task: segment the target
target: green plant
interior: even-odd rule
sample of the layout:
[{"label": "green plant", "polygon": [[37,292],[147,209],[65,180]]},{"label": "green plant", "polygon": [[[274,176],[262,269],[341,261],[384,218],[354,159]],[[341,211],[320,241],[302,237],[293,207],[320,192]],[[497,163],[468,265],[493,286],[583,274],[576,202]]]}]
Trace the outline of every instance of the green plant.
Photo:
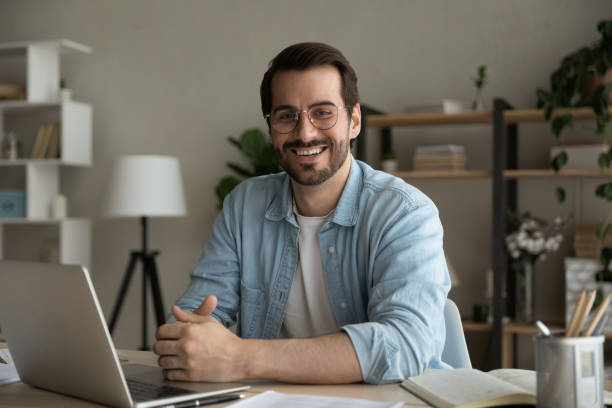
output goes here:
[{"label": "green plant", "polygon": [[482,65],[477,68],[477,76],[474,78],[472,78],[477,91],[481,91],[484,86],[486,83],[486,69],[487,69],[486,65]]},{"label": "green plant", "polygon": [[263,175],[274,173],[281,171],[275,156],[274,148],[265,135],[260,129],[254,128],[245,130],[239,140],[230,136],[226,139],[231,143],[245,156],[252,166],[252,171],[234,163],[228,162],[227,167],[237,173],[239,177],[233,176],[226,176],[221,179],[215,188],[215,192],[218,199],[218,209],[222,208],[224,198],[242,181],[248,178]]},{"label": "green plant", "polygon": [[383,153],[382,158],[382,160],[396,160],[396,154],[392,151],[387,152]]},{"label": "green plant", "polygon": [[476,93],[474,101],[472,103],[472,110],[484,111],[484,105],[481,99],[481,94],[483,88],[486,83],[486,73],[487,69],[486,65],[480,65],[477,69],[477,73],[476,77],[472,78],[472,80],[476,89]]},{"label": "green plant", "polygon": [[[612,66],[612,20],[598,22],[597,28],[602,37],[590,46],[583,47],[562,59],[561,64],[550,76],[550,91],[537,88],[536,93],[538,101],[537,106],[545,109],[545,118],[551,122],[551,131],[562,146],[565,144],[562,135],[563,130],[573,126],[573,116],[571,112],[554,112],[558,108],[591,107],[595,113],[596,121],[595,133],[601,138],[603,143],[610,146],[611,118],[609,107],[610,92],[612,91],[612,83],[604,83],[603,78]],[[609,277],[612,281],[612,271],[609,266],[612,259],[612,248],[603,246],[604,239],[611,229],[612,217],[608,216],[598,227],[597,234],[602,242],[601,262],[602,266],[601,277]],[[607,201],[612,203],[612,182],[608,181],[596,186],[595,195]],[[598,156],[598,167],[603,171],[610,168],[612,163],[612,146]],[[563,150],[551,160],[551,167],[558,172],[567,163],[568,157],[567,152]],[[557,199],[562,202],[565,198],[565,192],[563,188],[557,186]]]}]

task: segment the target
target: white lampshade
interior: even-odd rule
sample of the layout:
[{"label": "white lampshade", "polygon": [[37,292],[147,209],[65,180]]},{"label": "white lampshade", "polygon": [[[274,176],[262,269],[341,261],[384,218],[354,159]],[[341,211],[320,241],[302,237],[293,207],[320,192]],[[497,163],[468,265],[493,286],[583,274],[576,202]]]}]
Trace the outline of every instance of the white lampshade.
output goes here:
[{"label": "white lampshade", "polygon": [[179,161],[176,157],[151,155],[134,155],[121,157],[116,161],[110,178],[105,201],[102,212],[105,217],[173,217],[186,215],[186,209]]}]

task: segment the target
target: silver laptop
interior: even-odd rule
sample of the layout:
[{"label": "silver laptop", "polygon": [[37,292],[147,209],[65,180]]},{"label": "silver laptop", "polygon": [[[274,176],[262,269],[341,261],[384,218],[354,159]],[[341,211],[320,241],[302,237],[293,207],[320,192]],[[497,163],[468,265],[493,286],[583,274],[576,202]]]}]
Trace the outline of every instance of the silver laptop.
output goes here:
[{"label": "silver laptop", "polygon": [[[140,381],[126,380],[118,359],[88,272],[84,267],[78,266],[9,261],[0,261],[0,327],[7,342],[17,370],[22,382],[44,389],[116,407],[157,407],[244,390],[250,387],[237,383],[199,383],[196,391],[175,387],[162,382],[162,372],[158,367],[146,368],[157,372],[158,384],[147,384]],[[139,369],[141,377],[148,377]],[[131,391],[128,383],[136,388]]]}]

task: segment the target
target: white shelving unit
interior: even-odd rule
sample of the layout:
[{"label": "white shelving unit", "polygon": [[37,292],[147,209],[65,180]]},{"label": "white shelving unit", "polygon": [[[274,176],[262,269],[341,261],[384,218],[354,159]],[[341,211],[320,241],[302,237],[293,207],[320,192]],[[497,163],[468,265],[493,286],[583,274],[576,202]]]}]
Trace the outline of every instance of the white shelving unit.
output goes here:
[{"label": "white shelving unit", "polygon": [[[91,228],[89,219],[77,218],[51,219],[51,204],[60,191],[60,165],[88,167],[92,165],[92,106],[86,103],[59,99],[60,67],[60,55],[71,52],[91,53],[90,47],[69,40],[62,39],[41,41],[4,43],[0,44],[0,83],[20,84],[26,88],[26,99],[0,101],[0,128],[5,133],[12,129],[21,136],[23,157],[13,160],[0,159],[0,189],[24,189],[26,196],[26,218],[0,218],[0,259],[11,255],[4,253],[7,238],[4,233],[6,229],[29,225],[54,229],[59,242],[59,261],[63,263],[80,264],[90,267],[90,257]],[[49,122],[60,123],[60,138],[61,152],[59,158],[39,159],[29,158],[40,125]]]}]

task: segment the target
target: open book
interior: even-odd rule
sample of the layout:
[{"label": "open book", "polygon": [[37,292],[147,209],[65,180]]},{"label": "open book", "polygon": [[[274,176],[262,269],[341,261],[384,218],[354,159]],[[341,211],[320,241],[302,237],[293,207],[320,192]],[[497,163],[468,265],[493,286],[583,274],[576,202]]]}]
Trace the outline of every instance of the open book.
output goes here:
[{"label": "open book", "polygon": [[[536,372],[531,370],[513,369],[503,369],[493,370],[486,373],[475,369],[456,369],[452,370],[428,369],[420,376],[408,378],[401,386],[438,408],[472,408],[516,404],[536,404]],[[604,402],[609,405],[612,401],[612,393],[604,391]]]}]

